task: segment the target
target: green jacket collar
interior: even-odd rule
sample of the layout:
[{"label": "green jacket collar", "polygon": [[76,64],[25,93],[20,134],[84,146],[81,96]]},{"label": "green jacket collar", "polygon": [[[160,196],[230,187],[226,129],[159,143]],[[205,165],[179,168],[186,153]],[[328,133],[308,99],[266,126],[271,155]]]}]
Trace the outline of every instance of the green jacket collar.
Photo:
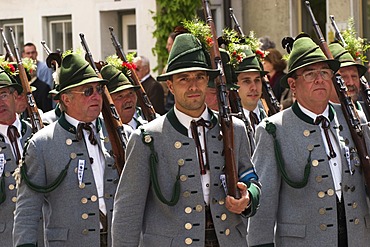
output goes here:
[{"label": "green jacket collar", "polygon": [[[314,120],[315,119],[313,119],[304,113],[302,111],[299,106],[297,102],[295,101],[292,106],[292,109],[296,116],[305,122],[310,124],[315,125]],[[334,119],[334,115],[335,111],[333,106],[330,102],[329,104],[329,118],[330,122]]]},{"label": "green jacket collar", "polygon": [[[69,132],[73,134],[76,134],[76,128],[67,121],[65,117],[65,113],[63,112],[61,112],[61,115],[59,119],[58,118],[58,122],[62,127],[62,128]],[[97,118],[96,123],[97,132],[99,132],[101,130],[102,126],[102,120],[99,118]]]}]

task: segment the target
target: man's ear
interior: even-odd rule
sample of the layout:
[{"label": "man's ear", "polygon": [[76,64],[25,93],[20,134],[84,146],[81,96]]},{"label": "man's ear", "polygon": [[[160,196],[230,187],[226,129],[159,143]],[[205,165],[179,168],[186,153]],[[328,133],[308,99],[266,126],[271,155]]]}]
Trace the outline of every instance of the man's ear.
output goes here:
[{"label": "man's ear", "polygon": [[290,77],[286,79],[288,80],[287,81],[290,88],[292,92],[295,92],[296,88],[296,80],[294,78]]},{"label": "man's ear", "polygon": [[67,94],[63,94],[60,96],[60,99],[64,104],[67,108],[69,106],[71,101],[71,97]]},{"label": "man's ear", "polygon": [[170,80],[168,80],[166,81],[167,85],[168,88],[172,94],[174,93],[173,90],[173,82]]}]

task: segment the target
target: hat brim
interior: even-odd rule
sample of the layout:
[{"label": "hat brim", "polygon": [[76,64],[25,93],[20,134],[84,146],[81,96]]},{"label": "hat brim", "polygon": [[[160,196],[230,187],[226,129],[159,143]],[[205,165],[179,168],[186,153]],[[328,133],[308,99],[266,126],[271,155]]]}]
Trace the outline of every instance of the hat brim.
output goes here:
[{"label": "hat brim", "polygon": [[0,83],[0,89],[3,88],[12,87],[19,93],[17,94],[21,94],[23,91],[23,87],[17,83],[12,83],[14,84],[10,84],[4,85],[5,84],[1,85]]},{"label": "hat brim", "polygon": [[60,99],[60,95],[67,90],[72,88],[87,84],[97,82],[103,84],[109,83],[108,82],[107,80],[96,77],[90,77],[92,78],[88,78],[81,81],[79,83],[73,84],[62,89],[54,96],[54,100],[58,100]]},{"label": "hat brim", "polygon": [[111,94],[115,93],[128,89],[134,89],[135,91],[139,89],[140,87],[141,86],[127,85],[123,85],[118,87],[112,91],[108,92]]},{"label": "hat brim", "polygon": [[237,75],[241,73],[250,72],[260,72],[262,77],[263,76],[264,76],[268,74],[270,72],[266,71],[262,71],[254,68],[250,68],[252,69],[248,69],[236,71],[235,72]]},{"label": "hat brim", "polygon": [[367,72],[367,68],[364,66],[360,64],[356,63],[352,61],[344,61],[343,63],[342,61],[340,66],[341,68],[343,67],[356,66],[358,70],[359,74],[359,77],[361,77]]},{"label": "hat brim", "polygon": [[172,72],[165,73],[157,77],[157,81],[165,81],[170,80],[172,75],[181,73],[185,72],[198,71],[206,71],[209,76],[209,80],[211,80],[215,78],[219,75],[220,75],[220,71],[216,69],[210,69],[199,67],[191,67],[187,68],[183,68],[171,71]]},{"label": "hat brim", "polygon": [[339,70],[340,66],[340,62],[336,60],[331,59],[329,60],[314,61],[306,63],[295,68],[285,75],[280,79],[280,85],[284,88],[289,88],[289,85],[287,81],[289,77],[291,77],[292,74],[299,69],[309,65],[316,64],[314,63],[326,62],[331,70],[333,70],[335,74]]}]

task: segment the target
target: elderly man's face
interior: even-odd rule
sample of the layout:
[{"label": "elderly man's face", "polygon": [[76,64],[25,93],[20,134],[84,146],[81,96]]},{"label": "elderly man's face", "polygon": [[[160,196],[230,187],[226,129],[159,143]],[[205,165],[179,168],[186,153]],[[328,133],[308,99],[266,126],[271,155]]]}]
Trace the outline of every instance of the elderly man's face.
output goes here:
[{"label": "elderly man's face", "polygon": [[346,66],[348,67],[344,67],[340,68],[339,72],[347,88],[347,90],[348,96],[349,96],[355,101],[357,101],[360,87],[360,78],[358,72],[358,68],[357,70],[356,66]]},{"label": "elderly man's face", "polygon": [[8,88],[1,88],[0,91],[0,124],[6,125],[10,125],[15,121],[16,117],[16,99],[18,95],[17,91],[11,92],[12,91]]},{"label": "elderly man's face", "polygon": [[131,89],[127,89],[111,94],[115,106],[120,116],[122,123],[127,124],[131,121],[135,113],[136,109],[137,100],[137,96],[133,88],[129,88]]},{"label": "elderly man's face", "polygon": [[297,100],[302,106],[311,111],[317,114],[321,114],[328,104],[332,88],[332,81],[333,71],[331,71],[327,63],[321,62],[310,65],[301,68],[296,71],[296,78],[288,77],[288,83]]},{"label": "elderly man's face", "polygon": [[[90,83],[72,88],[68,92],[61,95],[61,99],[66,107],[67,114],[76,119],[82,122],[91,122],[95,120],[99,115],[101,111],[102,107],[102,85],[96,82],[92,82],[94,83]],[[86,92],[93,90],[92,94],[87,97]]]}]

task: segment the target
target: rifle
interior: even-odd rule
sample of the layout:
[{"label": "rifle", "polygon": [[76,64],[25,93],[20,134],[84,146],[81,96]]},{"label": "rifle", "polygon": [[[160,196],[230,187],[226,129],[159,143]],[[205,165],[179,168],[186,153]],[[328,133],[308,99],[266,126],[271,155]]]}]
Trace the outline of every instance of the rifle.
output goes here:
[{"label": "rifle", "polygon": [[238,93],[237,89],[230,89],[229,92],[229,99],[231,111],[234,115],[243,121],[246,127],[248,137],[250,145],[250,149],[251,155],[253,154],[256,147],[255,144],[254,136],[254,132],[250,122],[246,117],[242,106],[240,97]]},{"label": "rifle", "polygon": [[[369,156],[367,152],[366,143],[364,138],[364,134],[355,108],[351,99],[347,94],[342,78],[337,74],[335,79],[333,76],[333,84],[339,98],[342,110],[343,113],[350,130],[350,132],[359,156],[361,167],[363,171],[364,178],[367,189],[367,193],[370,194],[369,188],[370,184],[370,161]],[[309,1],[305,1],[306,6],[309,13],[311,17],[316,34],[320,42],[319,46],[325,55],[328,59],[333,59],[333,57],[324,38],[320,28],[313,14]]]},{"label": "rifle", "polygon": [[[115,107],[112,99],[106,86],[103,86],[104,90],[102,95],[103,101],[102,113],[108,134],[110,140],[112,144],[112,150],[114,155],[115,161],[115,165],[117,169],[119,175],[121,174],[124,166],[125,160],[125,153],[127,140],[122,123]],[[88,46],[83,33],[78,34],[80,35],[81,43],[86,53],[86,59],[95,71],[98,77],[102,79],[101,75],[95,64],[94,60]]]},{"label": "rifle", "polygon": [[8,42],[5,36],[3,28],[0,29],[4,43],[4,46],[8,55],[10,60],[17,63],[19,75],[23,90],[27,98],[27,103],[28,101],[27,108],[28,116],[30,117],[30,121],[32,125],[32,130],[34,134],[39,130],[44,127],[42,122],[40,116],[38,109],[31,90],[26,71],[23,65],[22,60],[20,56],[19,49],[15,40],[14,34],[12,28],[9,28],[14,48],[15,56],[13,54],[11,50]]},{"label": "rifle", "polygon": [[[363,75],[360,79],[360,93],[364,102],[364,109],[366,113],[366,116],[370,116],[370,90],[369,85],[365,77]],[[345,49],[347,45],[344,39],[339,30],[338,26],[337,26],[333,15],[330,15],[331,22],[333,27],[335,31],[335,36],[342,44]]]},{"label": "rifle", "polygon": [[[233,89],[229,90],[229,99],[231,111],[233,113],[240,119],[243,121],[246,127],[247,133],[249,139],[251,155],[254,153],[255,147],[254,136],[254,132],[250,122],[245,115],[244,112],[240,97],[237,89]],[[244,34],[233,12],[233,8],[229,8],[230,17],[232,18],[235,23],[238,30],[238,33],[244,38]]]},{"label": "rifle", "polygon": [[[146,120],[149,122],[155,119],[156,118],[156,114],[154,109],[136,73],[135,69],[131,68],[129,69],[131,73],[128,77],[132,85],[139,86],[139,89],[135,91],[137,95],[138,101],[139,104],[142,110]],[[124,62],[128,62],[128,61],[124,53],[121,45],[118,40],[113,31],[113,27],[109,27],[112,43],[115,48],[117,56]]]},{"label": "rifle", "polygon": [[[264,77],[261,77],[262,83],[262,98],[261,100],[264,108],[268,116],[271,116],[275,114],[280,111],[281,107],[279,102],[276,98],[271,87],[269,82],[266,76],[262,76]],[[235,24],[236,30],[241,37],[244,38],[245,36],[240,26],[234,13],[232,8],[229,9],[230,14],[230,18],[231,17]],[[263,67],[261,63],[261,68],[264,68]]]},{"label": "rifle", "polygon": [[238,174],[235,160],[234,151],[234,134],[233,123],[232,118],[230,112],[230,107],[227,98],[227,93],[225,76],[223,72],[223,69],[221,57],[217,41],[217,38],[214,24],[208,0],[202,0],[204,13],[207,23],[210,27],[213,41],[213,45],[210,52],[212,67],[220,71],[219,76],[215,78],[215,84],[217,92],[217,96],[219,111],[219,116],[223,137],[225,160],[225,173],[227,185],[227,194],[236,198],[240,198],[240,193],[237,187],[238,178]]},{"label": "rifle", "polygon": [[57,67],[59,67],[61,64],[62,58],[60,52],[52,52],[48,46],[47,46],[45,41],[41,41],[41,43],[45,51],[48,56],[46,59],[46,63],[48,67],[53,69],[54,73],[56,71]]}]

